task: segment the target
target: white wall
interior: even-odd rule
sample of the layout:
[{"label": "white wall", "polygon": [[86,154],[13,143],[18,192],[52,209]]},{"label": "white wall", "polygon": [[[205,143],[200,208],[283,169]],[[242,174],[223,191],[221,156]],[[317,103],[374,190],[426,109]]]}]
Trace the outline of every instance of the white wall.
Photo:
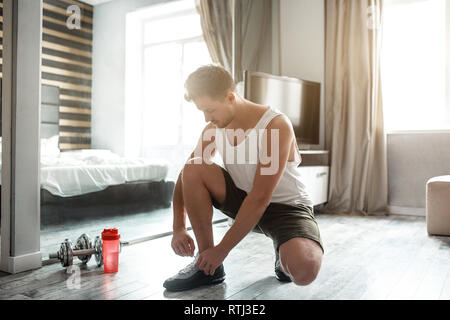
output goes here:
[{"label": "white wall", "polygon": [[387,135],[388,182],[389,188],[389,205],[392,213],[397,214],[404,214],[425,215],[426,199],[426,182],[431,178],[437,176],[450,174],[450,131],[420,131],[418,132],[407,132],[391,133]]},{"label": "white wall", "polygon": [[324,93],[325,49],[325,8],[323,0],[280,0],[280,75],[318,82],[322,83],[321,94],[320,119],[320,145],[315,146],[311,146],[311,149],[324,149],[325,125]]}]

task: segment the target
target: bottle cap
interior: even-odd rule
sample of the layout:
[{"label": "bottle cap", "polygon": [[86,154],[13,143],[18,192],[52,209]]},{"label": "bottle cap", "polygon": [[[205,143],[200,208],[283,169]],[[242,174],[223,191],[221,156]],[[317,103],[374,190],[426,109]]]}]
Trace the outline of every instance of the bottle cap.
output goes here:
[{"label": "bottle cap", "polygon": [[102,233],[102,240],[116,240],[120,239],[120,235],[117,228],[111,228],[109,229],[104,229],[104,231]]}]

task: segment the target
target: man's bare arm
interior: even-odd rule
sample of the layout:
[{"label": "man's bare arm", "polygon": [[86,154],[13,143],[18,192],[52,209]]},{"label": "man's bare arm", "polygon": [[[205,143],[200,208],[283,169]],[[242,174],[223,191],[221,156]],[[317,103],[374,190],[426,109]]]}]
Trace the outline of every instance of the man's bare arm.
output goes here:
[{"label": "man's bare arm", "polygon": [[175,186],[173,198],[173,232],[186,231],[186,211],[184,205],[182,190],[182,170],[179,175]]},{"label": "man's bare arm", "polygon": [[[259,163],[256,171],[252,189],[244,200],[237,214],[235,221],[223,238],[218,247],[227,253],[239,243],[258,223],[270,202],[273,193],[285,169],[288,159],[290,149],[294,135],[292,128],[284,117],[277,117],[269,124],[267,134],[267,148],[265,151],[269,159],[271,159],[269,163],[265,164]],[[271,141],[272,134],[270,129],[278,129],[279,139],[273,147]],[[273,170],[272,175],[267,173],[274,164],[277,168]],[[278,154],[272,152],[273,148],[278,148]],[[267,171],[264,175],[264,169]]]}]

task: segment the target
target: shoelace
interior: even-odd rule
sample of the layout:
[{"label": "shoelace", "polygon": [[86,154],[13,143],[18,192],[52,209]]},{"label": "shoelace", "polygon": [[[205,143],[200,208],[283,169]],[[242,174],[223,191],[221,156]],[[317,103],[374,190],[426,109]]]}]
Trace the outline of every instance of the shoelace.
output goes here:
[{"label": "shoelace", "polygon": [[185,267],[179,271],[179,274],[184,274],[189,273],[192,269],[196,267],[197,260],[198,258],[198,254],[197,254],[194,259],[195,260],[190,263]]}]

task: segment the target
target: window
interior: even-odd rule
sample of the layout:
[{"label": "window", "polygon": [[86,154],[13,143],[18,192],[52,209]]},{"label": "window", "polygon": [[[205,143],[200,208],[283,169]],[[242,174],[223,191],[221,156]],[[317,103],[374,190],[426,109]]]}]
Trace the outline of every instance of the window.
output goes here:
[{"label": "window", "polygon": [[449,113],[449,107],[446,102],[446,0],[387,0],[383,14],[383,34],[381,60],[382,88],[385,124],[386,131],[401,130],[450,129]]},{"label": "window", "polygon": [[[192,103],[187,103],[184,99],[184,82],[190,73],[200,66],[211,62],[206,45],[201,37],[192,38],[147,45],[144,50],[144,75],[145,93],[143,121],[147,124],[144,133],[145,144],[143,152],[148,147],[162,146],[173,147],[179,145],[194,146],[206,124],[202,115]],[[167,130],[170,123],[170,130]],[[161,132],[166,132],[162,136]]]},{"label": "window", "polygon": [[127,43],[127,87],[126,110],[135,115],[124,115],[129,118],[125,130],[130,144],[128,150],[134,155],[166,161],[172,164],[169,172],[169,178],[175,179],[185,161],[194,148],[206,123],[202,114],[193,103],[189,103],[184,100],[184,83],[189,74],[202,65],[212,63],[207,47],[203,39],[199,15],[194,6],[194,1],[177,1],[172,3],[158,6],[159,10],[153,10],[139,13],[127,18],[127,35],[132,43]]}]

